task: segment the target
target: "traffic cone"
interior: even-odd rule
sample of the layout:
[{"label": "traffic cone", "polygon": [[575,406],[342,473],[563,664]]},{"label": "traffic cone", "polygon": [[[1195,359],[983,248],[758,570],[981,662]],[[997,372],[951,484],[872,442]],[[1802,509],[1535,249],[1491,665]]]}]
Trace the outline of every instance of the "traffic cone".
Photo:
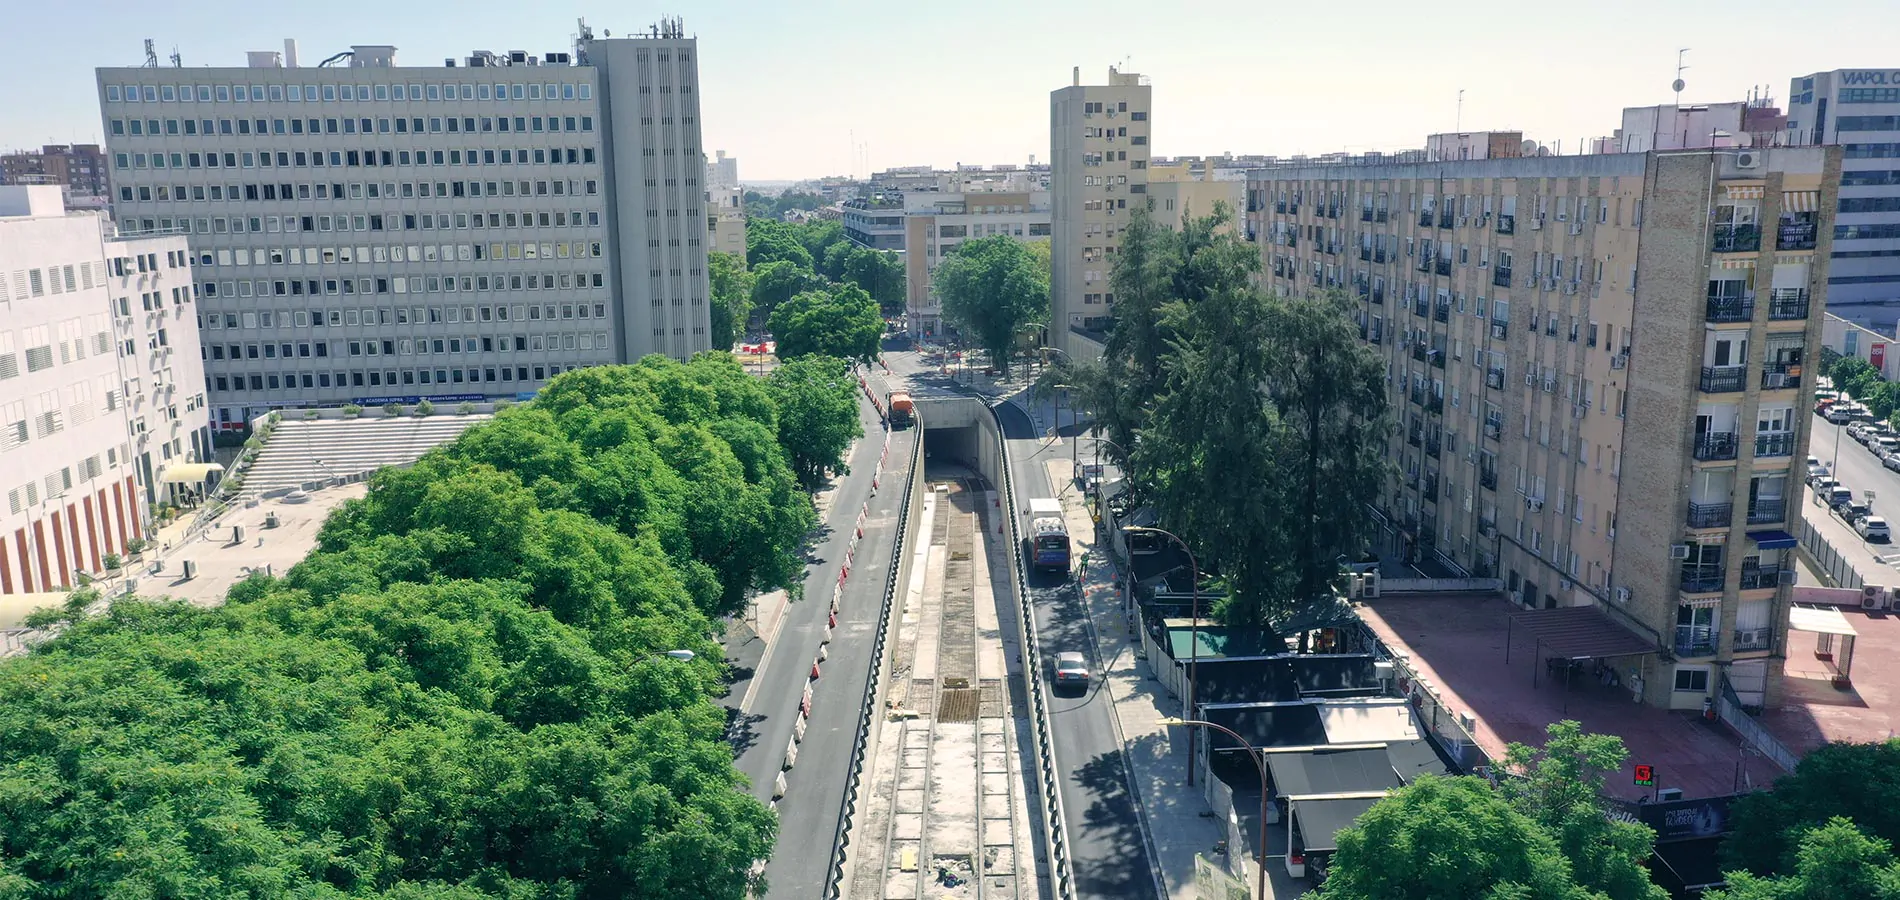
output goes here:
[{"label": "traffic cone", "polygon": [[836,613],[834,612],[829,615],[828,622],[828,628],[836,628]]},{"label": "traffic cone", "polygon": [[818,660],[822,661],[828,659],[828,647],[822,643],[818,651]]},{"label": "traffic cone", "polygon": [[810,673],[809,678],[814,681],[820,679],[820,668],[818,660],[814,660]]}]

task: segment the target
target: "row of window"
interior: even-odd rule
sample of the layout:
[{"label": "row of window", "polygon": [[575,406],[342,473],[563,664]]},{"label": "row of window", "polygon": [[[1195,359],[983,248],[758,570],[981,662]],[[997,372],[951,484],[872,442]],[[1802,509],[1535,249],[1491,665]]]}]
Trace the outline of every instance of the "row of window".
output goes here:
[{"label": "row of window", "polygon": [[208,281],[202,283],[201,292],[206,298],[268,296],[335,296],[463,292],[495,290],[550,290],[596,288],[604,286],[603,272],[587,273],[546,273],[522,275],[470,276],[406,276],[369,278]]},{"label": "row of window", "polygon": [[[610,349],[607,332],[429,338],[419,337],[338,342],[339,348],[351,357],[389,355],[423,355],[456,353],[533,352]],[[301,358],[326,358],[331,356],[329,342],[299,343],[233,344],[210,344],[201,348],[202,357],[210,361],[276,359]]]},{"label": "row of window", "polygon": [[1844,198],[1839,201],[1838,212],[1843,213],[1860,213],[1891,212],[1900,211],[1900,197],[1865,197],[1863,198]]},{"label": "row of window", "polygon": [[1842,104],[1853,103],[1900,103],[1900,88],[1844,88],[1838,92],[1838,102]]},{"label": "row of window", "polygon": [[114,164],[119,171],[142,169],[181,169],[327,167],[364,167],[469,165],[590,164],[595,163],[595,149],[591,147],[573,148],[508,148],[481,150],[474,148],[411,152],[406,150],[234,152],[175,152],[165,153],[119,152],[114,154]]},{"label": "row of window", "polygon": [[[603,319],[607,317],[606,304],[581,302],[557,304],[412,307],[282,311],[262,310],[240,312],[214,312],[200,316],[200,328],[207,331],[285,327],[384,325],[486,323],[548,320]],[[320,348],[315,355],[321,356],[326,354]]]},{"label": "row of window", "polygon": [[1900,170],[1844,170],[1841,174],[1841,183],[1842,187],[1865,186],[1877,186],[1900,185]]},{"label": "row of window", "polygon": [[1843,159],[1900,158],[1900,143],[1892,142],[1883,143],[1851,143],[1843,144]]},{"label": "row of window", "polygon": [[495,100],[567,101],[592,99],[592,84],[580,83],[413,84],[231,85],[105,85],[106,102],[329,102]]},{"label": "row of window", "polygon": [[225,266],[272,265],[314,265],[451,261],[473,261],[515,259],[539,259],[600,258],[603,245],[598,241],[574,241],[570,242],[496,242],[491,244],[385,245],[326,247],[244,248],[200,251],[200,264]]},{"label": "row of window", "polygon": [[[173,184],[121,186],[119,198],[123,202],[189,202],[344,200],[342,183],[266,184],[235,184],[187,185]],[[476,181],[383,183],[369,183],[367,193],[361,184],[353,184],[350,199],[420,199],[504,196],[520,196],[537,196],[568,196],[599,193],[597,179],[577,180],[480,182]]]},{"label": "row of window", "polygon": [[[565,371],[562,366],[538,366],[425,369],[286,373],[207,376],[207,385],[215,391],[252,391],[382,386],[544,381]],[[571,370],[583,366],[567,366]]]},{"label": "row of window", "polygon": [[1887,223],[1883,224],[1836,225],[1835,230],[1835,240],[1872,239],[1900,239],[1900,223]]},{"label": "row of window", "polygon": [[550,133],[593,132],[594,126],[592,116],[528,116],[470,117],[324,118],[188,119],[158,118],[109,119],[108,128],[111,136],[233,136],[264,135],[476,133]]},{"label": "row of window", "polygon": [[1842,116],[1837,119],[1837,132],[1857,131],[1893,131],[1900,130],[1900,116]]},{"label": "row of window", "polygon": [[388,214],[289,216],[244,216],[165,219],[163,229],[188,234],[301,233],[367,230],[447,230],[477,228],[593,227],[599,225],[600,212],[562,211],[545,212]]}]

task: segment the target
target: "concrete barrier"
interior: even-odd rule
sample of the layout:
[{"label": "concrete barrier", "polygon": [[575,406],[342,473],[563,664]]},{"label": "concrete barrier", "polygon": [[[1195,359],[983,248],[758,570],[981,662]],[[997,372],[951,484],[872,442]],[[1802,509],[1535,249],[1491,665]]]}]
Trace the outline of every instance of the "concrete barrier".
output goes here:
[{"label": "concrete barrier", "polygon": [[1504,580],[1495,578],[1391,578],[1381,577],[1380,582],[1380,594],[1450,593],[1501,593],[1504,589]]}]

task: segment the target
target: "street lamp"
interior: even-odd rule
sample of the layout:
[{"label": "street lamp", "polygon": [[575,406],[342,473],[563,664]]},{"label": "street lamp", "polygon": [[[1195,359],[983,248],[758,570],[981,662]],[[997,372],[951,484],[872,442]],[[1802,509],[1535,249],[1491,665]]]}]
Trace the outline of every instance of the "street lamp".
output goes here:
[{"label": "street lamp", "polygon": [[666,658],[684,662],[691,661],[696,657],[693,651],[685,649],[676,649],[667,651],[663,654]]},{"label": "street lamp", "polygon": [[[1185,712],[1190,716],[1194,713],[1194,700],[1198,669],[1198,629],[1200,614],[1200,597],[1198,589],[1198,565],[1188,544],[1177,535],[1163,529],[1145,526],[1128,526],[1123,529],[1125,533],[1145,533],[1165,536],[1180,546],[1189,559],[1191,572],[1192,616],[1190,634],[1190,663],[1187,687]],[[1194,785],[1194,770],[1192,762],[1195,740],[1194,732],[1189,731],[1189,750],[1190,760],[1186,783]]]},{"label": "street lamp", "polygon": [[1266,892],[1266,833],[1269,798],[1269,781],[1263,755],[1245,739],[1229,728],[1207,721],[1169,717],[1159,720],[1159,724],[1166,726],[1184,726],[1189,728],[1190,742],[1190,773],[1194,765],[1192,745],[1193,728],[1197,726],[1209,728],[1219,731],[1238,741],[1256,767],[1260,782],[1260,819],[1258,827],[1257,870],[1257,887],[1255,896],[1261,898],[1269,896]]}]

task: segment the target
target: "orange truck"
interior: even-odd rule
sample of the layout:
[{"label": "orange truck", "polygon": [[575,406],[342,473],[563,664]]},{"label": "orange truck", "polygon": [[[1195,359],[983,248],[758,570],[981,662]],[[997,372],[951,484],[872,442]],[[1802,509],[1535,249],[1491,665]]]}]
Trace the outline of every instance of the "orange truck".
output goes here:
[{"label": "orange truck", "polygon": [[907,391],[892,391],[888,398],[888,405],[890,422],[894,427],[905,426],[912,422],[914,409],[912,398]]}]

